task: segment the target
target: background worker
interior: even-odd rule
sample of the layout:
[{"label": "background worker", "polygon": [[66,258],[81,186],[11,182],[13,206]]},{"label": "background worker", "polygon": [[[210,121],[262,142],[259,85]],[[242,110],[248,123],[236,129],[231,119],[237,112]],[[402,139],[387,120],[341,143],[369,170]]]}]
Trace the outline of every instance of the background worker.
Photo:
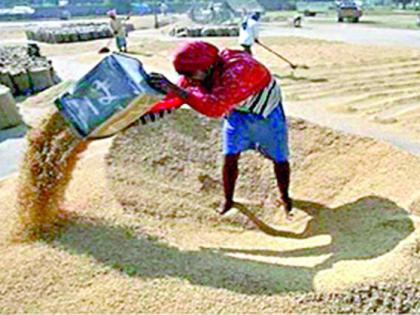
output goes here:
[{"label": "background worker", "polygon": [[165,2],[161,2],[159,6],[160,10],[160,13],[164,16],[166,16],[168,13],[169,8],[167,4]]},{"label": "background worker", "polygon": [[178,107],[185,103],[197,111],[209,117],[217,118],[224,117],[223,134],[223,150],[224,156],[223,177],[225,200],[220,214],[226,213],[232,208],[236,180],[238,176],[238,162],[241,152],[250,149],[258,150],[266,157],[272,160],[280,194],[280,200],[288,215],[292,208],[292,202],[288,193],[290,177],[290,169],[288,159],[288,150],[287,127],[285,116],[283,111],[280,87],[267,68],[257,61],[249,54],[242,51],[226,49],[220,52],[217,47],[205,42],[199,41],[184,44],[177,50],[173,63],[176,71],[182,76],[178,85],[171,83],[166,77],[161,74],[154,73],[150,75],[150,83],[157,88],[167,93],[166,98],[149,109],[149,114]]},{"label": "background worker", "polygon": [[295,28],[300,28],[302,24],[302,16],[299,14],[298,14],[293,17],[292,23]]},{"label": "background worker", "polygon": [[259,43],[258,37],[259,35],[259,21],[261,16],[260,12],[254,12],[250,17],[246,17],[242,23],[241,23],[239,35],[239,43],[244,49],[244,50],[250,54],[252,54],[251,48],[254,42]]},{"label": "background worker", "polygon": [[118,17],[117,14],[116,10],[111,10],[106,14],[109,16],[110,20],[110,27],[116,40],[116,45],[119,51],[122,52],[127,52],[127,33],[125,21],[126,20],[130,19],[130,15],[129,14],[126,18],[120,17]]}]

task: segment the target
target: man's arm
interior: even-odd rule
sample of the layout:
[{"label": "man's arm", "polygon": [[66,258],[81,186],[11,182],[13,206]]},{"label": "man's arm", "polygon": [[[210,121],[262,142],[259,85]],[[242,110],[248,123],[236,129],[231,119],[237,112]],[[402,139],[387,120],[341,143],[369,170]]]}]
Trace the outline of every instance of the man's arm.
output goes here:
[{"label": "man's arm", "polygon": [[157,73],[152,73],[149,75],[149,79],[148,81],[151,85],[159,90],[160,90],[168,95],[169,94],[173,94],[181,98],[187,98],[188,94],[187,90],[173,83],[167,79],[164,75]]},{"label": "man's arm", "polygon": [[253,33],[254,41],[257,43],[259,43],[259,22],[255,22],[255,24],[254,24],[252,29]]},{"label": "man's arm", "polygon": [[167,95],[163,100],[159,101],[151,106],[148,110],[145,115],[153,113],[157,113],[162,111],[175,109],[185,104],[183,97],[185,97],[187,92],[182,86],[185,85],[185,81],[181,80],[178,82],[179,86],[172,83],[161,74],[155,73],[151,73],[148,78],[148,82],[151,86]]},{"label": "man's arm", "polygon": [[[171,95],[175,96],[183,100],[187,104],[199,112],[207,116],[215,118],[221,117],[231,110],[234,100],[230,94],[228,98],[214,93],[206,93],[203,89],[198,87],[190,88],[183,88],[169,81],[163,74],[153,73],[149,75],[149,83],[156,88],[167,93],[168,96]],[[222,94],[227,94],[226,92],[222,92]]]},{"label": "man's arm", "polygon": [[174,95],[178,97],[197,111],[209,117],[218,118],[223,116],[230,111],[235,103],[235,99],[234,95],[230,94],[226,91],[215,91],[212,93],[206,93],[201,87],[183,88],[174,84],[161,74],[153,73],[150,76],[149,81],[151,85],[163,91],[169,95]]},{"label": "man's arm", "polygon": [[271,75],[265,67],[250,57],[246,57],[242,54],[236,58],[231,58],[231,62],[221,76],[214,81],[210,91],[198,86],[182,87],[176,85],[172,83],[160,74],[151,74],[150,78],[151,84],[163,90],[167,93],[173,93],[197,111],[209,117],[218,118],[227,114],[239,103],[267,86],[271,80]]}]

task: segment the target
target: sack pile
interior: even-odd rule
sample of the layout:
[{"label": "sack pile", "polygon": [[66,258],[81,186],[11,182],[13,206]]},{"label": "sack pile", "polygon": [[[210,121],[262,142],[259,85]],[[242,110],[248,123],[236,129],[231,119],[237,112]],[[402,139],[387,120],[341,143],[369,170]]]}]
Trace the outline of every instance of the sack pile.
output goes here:
[{"label": "sack pile", "polygon": [[[76,24],[68,24],[52,27],[33,27],[26,29],[26,35],[28,40],[50,43],[51,44],[66,43],[95,40],[98,39],[109,38],[113,36],[112,30],[110,28],[108,23],[78,23]],[[127,32],[130,32],[134,30],[134,26],[131,24],[126,24]]]},{"label": "sack pile", "polygon": [[170,35],[176,37],[232,37],[239,36],[239,26],[194,26],[192,27],[176,27],[171,30]]},{"label": "sack pile", "polygon": [[13,95],[29,95],[44,90],[57,83],[58,79],[53,69],[51,62],[41,55],[39,51],[39,47],[35,44],[26,45],[0,45],[0,84],[8,87]]}]

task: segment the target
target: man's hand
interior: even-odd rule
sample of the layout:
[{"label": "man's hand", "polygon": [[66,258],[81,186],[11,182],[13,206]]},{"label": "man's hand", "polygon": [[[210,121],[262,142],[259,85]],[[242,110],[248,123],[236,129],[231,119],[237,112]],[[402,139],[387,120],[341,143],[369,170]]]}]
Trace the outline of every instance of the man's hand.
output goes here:
[{"label": "man's hand", "polygon": [[149,76],[149,78],[148,83],[149,83],[154,87],[159,90],[164,91],[162,92],[168,93],[172,91],[172,85],[175,85],[169,81],[165,76],[159,73],[151,73]]},{"label": "man's hand", "polygon": [[167,94],[171,92],[174,93],[183,98],[187,98],[187,91],[179,87],[175,84],[170,81],[163,75],[159,73],[151,73],[149,76],[148,83],[157,89]]}]

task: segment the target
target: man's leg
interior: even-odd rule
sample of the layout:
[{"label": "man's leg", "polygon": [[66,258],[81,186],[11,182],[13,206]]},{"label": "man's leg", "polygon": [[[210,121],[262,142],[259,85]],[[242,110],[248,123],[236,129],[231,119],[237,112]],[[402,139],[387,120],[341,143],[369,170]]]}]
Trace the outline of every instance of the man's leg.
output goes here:
[{"label": "man's leg", "polygon": [[116,36],[116,45],[119,52],[122,52],[121,40],[119,36]]},{"label": "man's leg", "polygon": [[123,52],[127,53],[128,52],[127,49],[127,40],[125,36],[123,39]]},{"label": "man's leg", "polygon": [[225,199],[224,205],[220,213],[223,215],[231,209],[233,205],[233,200],[235,185],[238,175],[238,161],[241,153],[236,153],[238,154],[226,155],[224,156],[223,175],[223,179]]},{"label": "man's leg", "polygon": [[275,162],[274,160],[274,169],[276,177],[277,183],[281,198],[281,202],[284,204],[287,216],[288,215],[289,215],[292,209],[292,201],[289,195],[290,172],[290,166],[288,161],[280,162]]},{"label": "man's leg", "polygon": [[288,192],[290,180],[290,166],[288,160],[289,153],[288,142],[287,123],[281,106],[279,106],[265,119],[260,120],[259,125],[254,126],[255,133],[253,135],[254,141],[258,143],[257,150],[259,151],[268,158],[273,161],[274,170],[279,191],[281,204],[283,204],[288,215],[292,209],[292,202]]},{"label": "man's leg", "polygon": [[223,178],[225,201],[219,214],[224,214],[232,208],[235,185],[238,175],[238,162],[241,153],[249,149],[253,148],[253,144],[249,138],[250,134],[249,125],[249,114],[242,113],[237,111],[233,111],[224,120],[222,133],[223,141],[223,151],[224,157],[223,174]]}]

